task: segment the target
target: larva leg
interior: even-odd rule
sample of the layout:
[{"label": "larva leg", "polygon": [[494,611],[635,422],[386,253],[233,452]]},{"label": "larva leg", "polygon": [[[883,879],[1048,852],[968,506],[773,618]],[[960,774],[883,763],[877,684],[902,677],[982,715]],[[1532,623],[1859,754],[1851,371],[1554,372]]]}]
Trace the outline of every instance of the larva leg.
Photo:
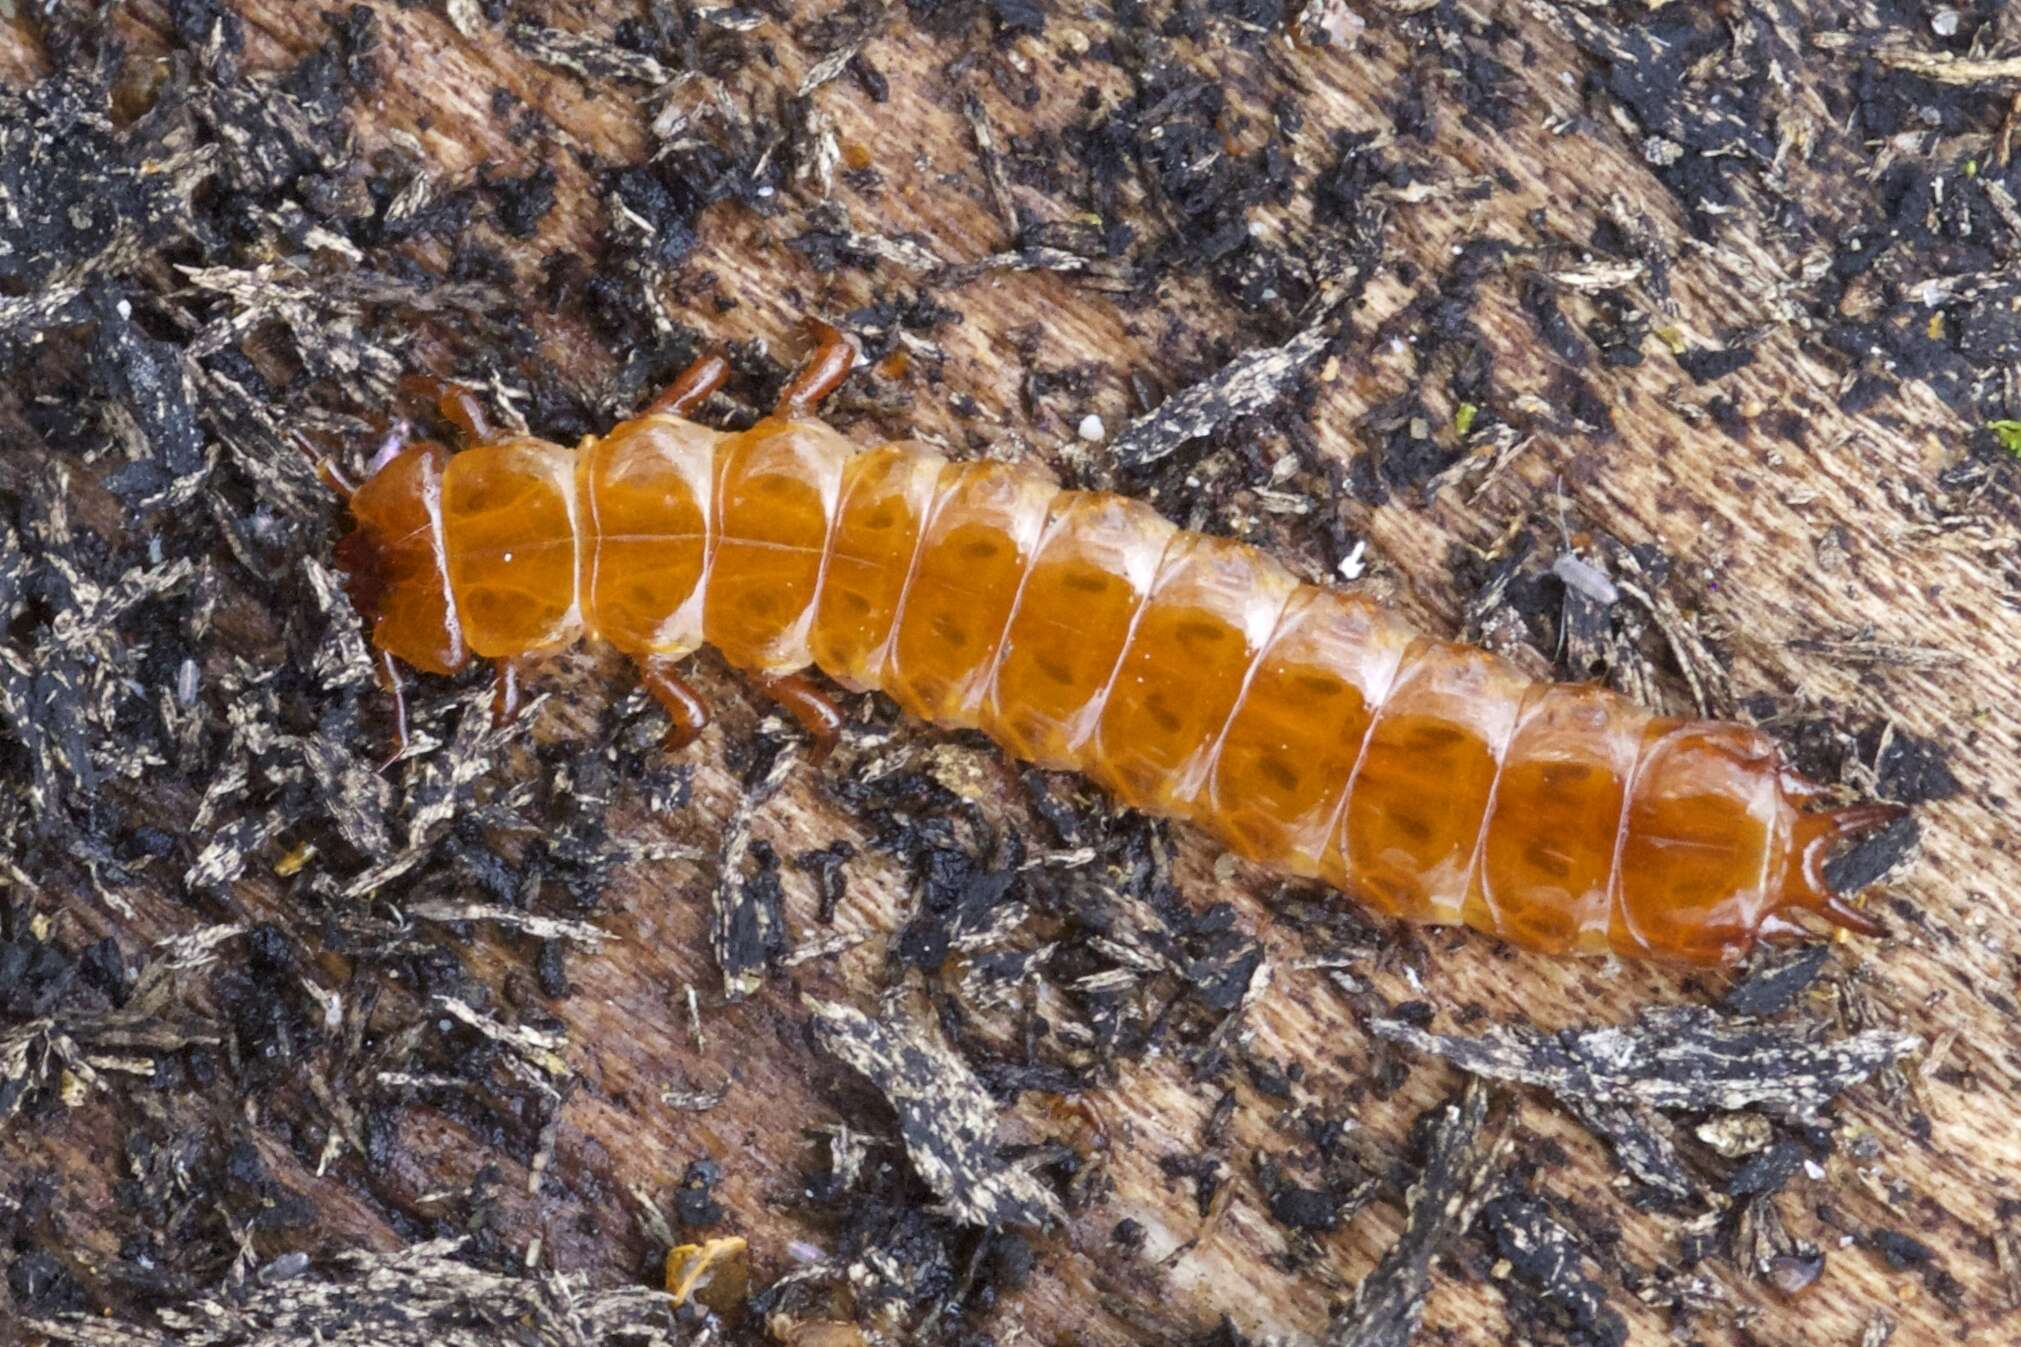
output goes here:
[{"label": "larva leg", "polygon": [[724,381],[730,372],[728,363],[719,355],[710,354],[697,358],[667,388],[645,407],[643,415],[663,414],[685,416],[704,402]]},{"label": "larva leg", "polygon": [[[329,455],[318,452],[315,446],[298,436],[297,443],[311,460],[316,475],[325,487],[347,507],[357,490],[357,484],[352,481]],[[411,426],[405,420],[396,419],[383,424],[379,447],[375,451],[364,472],[367,480],[407,447]]]},{"label": "larva leg", "polygon": [[782,391],[776,414],[782,418],[803,419],[842,383],[855,364],[856,350],[837,328],[819,320],[809,320],[809,326],[817,342],[816,348],[804,361]]},{"label": "larva leg", "polygon": [[332,459],[325,457],[315,457],[314,468],[317,476],[324,486],[343,503],[347,505],[356,492],[356,486],[344,474]]},{"label": "larva leg", "polygon": [[[408,447],[413,428],[406,419],[397,418],[380,423],[380,442],[366,468],[365,477],[368,481]],[[313,446],[298,438],[298,442],[311,459],[318,480],[347,507],[357,490],[357,484],[351,481],[328,455],[318,453]]]},{"label": "larva leg", "polygon": [[482,402],[471,389],[428,375],[407,375],[401,382],[401,390],[417,397],[433,400],[441,416],[460,430],[469,444],[484,444],[494,438],[496,433]]},{"label": "larva leg", "polygon": [[643,685],[669,716],[671,724],[663,742],[668,751],[678,751],[693,743],[707,725],[710,718],[707,705],[701,697],[677,672],[674,661],[648,658],[640,664]]},{"label": "larva leg", "polygon": [[815,739],[817,758],[826,756],[839,741],[843,718],[840,710],[824,692],[802,674],[766,675],[759,680],[767,694],[793,717]]},{"label": "larva leg", "polygon": [[526,660],[507,658],[497,661],[495,666],[492,710],[494,726],[504,726],[516,718],[524,704],[524,681],[528,666]]},{"label": "larva leg", "polygon": [[409,724],[403,676],[393,655],[385,651],[378,651],[376,664],[379,682],[391,701],[393,710],[395,753],[386,765],[405,753],[409,745]]}]

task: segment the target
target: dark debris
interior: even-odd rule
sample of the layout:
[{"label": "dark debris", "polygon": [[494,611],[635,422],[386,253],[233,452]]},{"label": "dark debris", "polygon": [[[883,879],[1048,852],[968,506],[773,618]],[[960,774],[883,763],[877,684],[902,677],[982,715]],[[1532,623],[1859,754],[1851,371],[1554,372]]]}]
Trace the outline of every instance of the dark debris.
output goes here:
[{"label": "dark debris", "polygon": [[1844,1089],[1921,1048],[1920,1037],[1877,1028],[1834,1040],[1820,1023],[1775,1027],[1744,1017],[1724,1017],[1705,1007],[1677,1006],[1646,1009],[1634,1024],[1544,1033],[1525,1025],[1505,1023],[1476,1038],[1433,1034],[1398,1020],[1375,1020],[1370,1027],[1378,1035],[1442,1057],[1468,1071],[1498,1081],[1539,1086],[1563,1098],[1672,1111],[1759,1108],[1794,1119],[1810,1119]]},{"label": "dark debris", "polygon": [[1469,1228],[1491,1194],[1507,1148],[1497,1128],[1489,1126],[1490,1090],[1479,1081],[1471,1081],[1458,1100],[1437,1106],[1421,1119],[1417,1128],[1425,1135],[1425,1164],[1408,1192],[1406,1229],[1356,1288],[1352,1304],[1333,1319],[1325,1336],[1326,1347],[1404,1347],[1416,1330],[1429,1289],[1432,1260]]},{"label": "dark debris", "polygon": [[998,1138],[998,1108],[964,1061],[920,1025],[876,1021],[846,1006],[811,1001],[816,1037],[823,1048],[872,1081],[898,1114],[900,1134],[916,1172],[959,1220],[989,1227],[1050,1225],[1062,1215],[1057,1196],[1026,1167],[1005,1157]]},{"label": "dark debris", "polygon": [[1577,1236],[1535,1197],[1519,1190],[1498,1196],[1481,1208],[1478,1227],[1508,1271],[1496,1278],[1509,1305],[1512,1324],[1526,1340],[1562,1342],[1578,1347],[1621,1347],[1628,1339],[1628,1327],[1621,1314],[1609,1305],[1607,1288],[1587,1268],[1588,1258]]},{"label": "dark debris", "polygon": [[284,1255],[258,1268],[243,1295],[202,1299],[178,1311],[171,1328],[159,1331],[112,1323],[69,1306],[40,1308],[26,1326],[54,1343],[93,1347],[218,1347],[247,1342],[314,1342],[336,1347],[489,1347],[500,1342],[500,1324],[512,1324],[525,1341],[565,1343],[621,1342],[637,1347],[673,1347],[696,1340],[693,1331],[679,1324],[665,1296],[638,1286],[591,1292],[577,1278],[486,1270],[469,1263],[470,1245],[453,1239],[422,1242],[390,1255],[357,1252],[337,1255],[333,1266],[308,1276],[309,1259],[297,1254]]},{"label": "dark debris", "polygon": [[1753,961],[1744,977],[1734,983],[1721,1003],[1723,1010],[1732,1015],[1763,1018],[1780,1014],[1789,1009],[1817,979],[1830,958],[1829,945],[1813,944],[1786,951],[1766,951]]}]

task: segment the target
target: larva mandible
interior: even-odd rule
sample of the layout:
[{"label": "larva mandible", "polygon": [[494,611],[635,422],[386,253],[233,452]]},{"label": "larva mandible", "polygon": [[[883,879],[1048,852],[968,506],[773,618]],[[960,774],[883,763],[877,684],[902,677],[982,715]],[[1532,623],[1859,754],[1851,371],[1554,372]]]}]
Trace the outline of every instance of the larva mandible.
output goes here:
[{"label": "larva mandible", "polygon": [[1417,635],[1365,598],[1306,583],[1254,547],[1176,528],[1137,500],[1065,489],[1036,471],[990,462],[955,462],[909,442],[863,450],[812,416],[812,408],[848,374],[855,352],[830,328],[820,345],[792,379],[775,414],[742,433],[722,433],[686,419],[728,373],[720,358],[699,359],[646,413],[572,449],[529,437],[490,437],[467,393],[443,405],[479,442],[459,454],[425,443],[388,455],[349,500],[355,524],[337,553],[380,652],[429,672],[454,673],[474,656],[500,660],[501,706],[511,703],[516,661],[595,635],[633,657],[685,743],[707,716],[673,666],[706,642],[832,739],[834,710],[797,672],[812,664],[849,689],[881,688],[910,712],[948,727],[979,727],[1017,758],[1084,772],[1129,805],[1202,823],[1238,852],[1294,876],[1319,877],[1393,917],[1467,925],[1527,948],[1712,964],[1736,961],[1758,941],[1798,938],[1797,910],[1868,935],[1883,928],[1826,888],[1821,865],[1833,840],[1889,822],[1906,811],[1883,803],[1804,813],[1817,788],[1783,765],[1771,739],[1744,725],[1658,716],[1602,688],[1533,682],[1479,649]]}]

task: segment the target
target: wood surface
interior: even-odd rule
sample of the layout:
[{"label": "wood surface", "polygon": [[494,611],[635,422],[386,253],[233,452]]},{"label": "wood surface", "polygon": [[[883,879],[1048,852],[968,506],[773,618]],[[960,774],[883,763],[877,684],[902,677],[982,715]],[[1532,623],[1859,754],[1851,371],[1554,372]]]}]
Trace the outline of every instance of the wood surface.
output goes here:
[{"label": "wood surface", "polygon": [[[1819,1283],[1792,1301],[1731,1258],[1725,1236],[1694,1260],[1688,1242],[1733,1221],[1734,1202],[1644,1202],[1603,1145],[1538,1091],[1506,1096],[1517,1166],[1574,1234],[1628,1341],[1774,1344],[1989,1341],[2017,1332],[2021,1069],[2011,817],[2021,745],[2013,704],[2021,662],[2014,476],[1957,390],[1828,345],[1818,294],[1846,230],[1887,226],[1876,181],[1892,163],[2005,164],[2003,121],[1968,103],[1961,129],[1915,127],[1880,145],[1852,133],[1838,95],[1883,42],[1933,48],[1864,5],[1733,5],[1779,138],[1772,162],[1748,161],[1707,237],[1652,167],[1651,131],[1604,88],[1595,43],[1648,17],[1570,3],[1375,4],[1335,7],[1357,37],[1328,49],[1198,6],[1199,36],[1164,37],[1099,5],[1046,5],[1043,32],[1008,31],[982,7],[949,36],[894,4],[860,44],[890,87],[883,104],[847,74],[808,94],[810,125],[832,133],[841,167],[795,180],[770,216],[729,200],[702,211],[694,253],[648,280],[669,322],[792,358],[804,314],[837,319],[879,296],[919,290],[960,315],[915,337],[908,369],[845,393],[836,416],[861,440],[913,435],[1137,489],[1178,522],[1257,538],[1318,579],[1348,538],[1360,583],[1435,634],[1469,629],[1541,675],[1559,656],[1491,605],[1471,611],[1478,575],[1528,526],[1548,556],[1588,532],[1668,555],[1625,677],[1666,707],[1768,717],[1772,729],[1815,719],[1866,739],[1843,784],[1871,796],[1876,736],[1909,735],[1946,759],[1960,789],[1917,810],[1921,844],[1869,897],[1894,937],[1839,943],[1801,1009],[1845,1030],[1880,1026],[1919,1035],[1923,1050],[1842,1096],[1827,1114],[1835,1149],[1773,1200],[1785,1227],[1826,1253]],[[808,1232],[789,1207],[819,1125],[889,1131],[889,1114],[842,1118],[837,1101],[872,1098],[812,1037],[805,997],[934,1022],[928,977],[890,960],[916,894],[830,785],[877,764],[920,768],[1030,842],[1042,868],[1102,870],[1046,831],[1015,771],[986,748],[914,725],[869,724],[825,764],[792,752],[776,792],[751,804],[737,766],[771,709],[706,656],[696,677],[719,719],[692,750],[692,801],[662,815],[628,789],[607,804],[612,839],[662,856],[617,867],[593,912],[556,914],[598,934],[567,957],[567,997],[527,992],[528,940],[491,924],[416,923],[407,938],[453,944],[469,973],[499,991],[499,1022],[548,1026],[562,1106],[549,1136],[492,1135],[421,1094],[352,1101],[387,1158],[368,1166],[325,1099],[356,1088],[333,1046],[272,1092],[96,1090],[0,1134],[0,1171],[51,1178],[65,1258],[118,1319],[128,1303],[88,1272],[119,1255],[123,1138],[143,1120],[198,1120],[247,1140],[314,1220],[252,1256],[404,1248],[491,1165],[485,1218],[503,1246],[601,1287],[636,1284],[659,1248],[634,1192],[661,1199],[697,1158],[720,1162],[724,1229],[748,1238],[759,1282],[786,1272]],[[1174,875],[1187,906],[1225,902],[1268,960],[1235,1027],[1242,1060],[1303,1068],[1284,1099],[1238,1068],[1199,1078],[1176,1049],[1127,1060],[1077,1103],[1031,1089],[1005,1113],[1008,1140],[1060,1139],[1100,1160],[1106,1190],[1033,1241],[1035,1269],[978,1324],[1001,1342],[1182,1340],[1231,1324],[1246,1339],[1316,1340],[1406,1226],[1400,1191],[1385,1189],[1331,1233],[1294,1237],[1270,1214],[1254,1158],[1314,1163],[1305,1117],[1344,1119],[1367,1156],[1405,1157],[1409,1123],[1463,1083],[1458,1071],[1371,1038],[1368,1014],[1423,1001],[1439,1032],[1629,1023],[1648,1006],[1717,1002],[1730,975],[1524,956],[1465,932],[1381,933],[1338,969],[1336,932],[1286,917],[1319,909],[1179,827]],[[1062,136],[1132,93],[1111,43],[1211,78],[1224,93],[1223,154],[1285,147],[1292,190],[1244,207],[1254,238],[1294,245],[1346,302],[1309,372],[1310,405],[1234,426],[1133,479],[1119,479],[1107,443],[1144,410],[1131,376],[1170,394],[1308,329],[1325,307],[1243,309],[1200,270],[1179,267],[1134,294],[1093,269],[941,272],[1018,247],[1004,210],[1066,219],[1082,172]],[[582,78],[512,40],[514,21],[605,39],[641,6],[581,0],[495,22],[474,5],[371,5],[381,83],[348,106],[358,161],[397,151],[444,188],[554,169],[554,202],[527,237],[485,236],[518,271],[536,358],[607,418],[645,394],[613,345],[567,306],[546,314],[533,291],[550,254],[598,255],[613,224],[601,170],[653,154],[659,91],[644,81]],[[41,876],[34,900],[71,947],[112,935],[134,954],[220,921],[271,923],[306,943],[305,979],[356,993],[329,918],[272,873],[290,838],[229,886],[230,915],[188,903],[165,871],[107,897],[70,875]],[[847,933],[854,943],[763,977],[748,1000],[726,1001],[708,930],[724,835],[741,828],[787,857],[842,839],[858,849],[831,929],[805,871],[783,870],[788,947]],[[1490,426],[1452,471],[1372,503],[1350,492],[1371,416],[1418,391],[1425,435],[1457,445],[1458,399],[1414,355],[1466,249],[1488,243],[1463,300],[1491,373]],[[724,135],[713,98],[764,124],[820,60],[805,36],[817,13],[749,11],[770,58],[672,89],[700,136]],[[1512,1328],[1497,1252],[1477,1234],[1451,1243],[1435,1263],[1418,1341],[1484,1345],[1552,1334],[1533,1320]],[[633,685],[614,657],[595,651],[557,661],[527,734],[549,744],[593,737]],[[1360,253],[1313,221],[1313,181],[1340,158],[1337,135],[1365,134],[1409,172],[1361,201],[1381,235]],[[1604,298],[1650,316],[1639,365],[1570,364],[1542,334],[1525,287],[1542,287],[1582,333]],[[318,7],[245,0],[245,69],[280,71],[330,37]],[[245,660],[286,660],[292,626],[245,575],[227,578],[219,622]],[[833,206],[885,253],[872,270],[818,271],[790,242]],[[174,45],[164,9],[136,2],[105,18],[130,44],[129,97],[145,101],[147,56]],[[0,70],[18,88],[50,70],[34,28],[20,17],[0,30]],[[410,366],[471,379],[470,346],[416,318]],[[1892,321],[1918,276],[1881,269],[1835,302]],[[1227,1180],[1208,1212],[1163,1160],[1206,1152]],[[549,763],[509,737],[482,764],[498,793]],[[1700,385],[1670,352],[1746,346],[1751,362]],[[1662,271],[1587,249],[1607,221],[1629,222]],[[1472,100],[1455,51],[1501,63],[1492,119]],[[370,369],[320,405],[353,416],[391,392]],[[1142,227],[1170,209],[1127,175],[1118,209]],[[102,495],[78,488],[80,528],[133,527]],[[1870,1234],[1910,1233],[1933,1263],[1893,1266]],[[969,107],[1019,171],[991,179]],[[1295,469],[1260,492],[1241,445]],[[168,789],[147,806],[171,829],[198,801]],[[1606,408],[1611,428],[1581,422],[1568,376]],[[1430,128],[1399,136],[1396,109],[1416,91]],[[1126,1217],[1146,1227],[1142,1253],[1118,1252],[1111,1231]],[[1886,392],[1856,413],[1841,398],[1870,372]],[[666,1091],[727,1091],[705,1112],[666,1103]],[[539,116],[532,136],[515,133],[496,91]],[[1993,274],[2018,256],[2013,235],[1984,242]],[[1301,461],[1284,422],[1309,422],[1312,451]],[[445,250],[422,240],[411,259],[440,272]],[[403,902],[398,876],[359,910]],[[1032,371],[1069,372],[1033,396]],[[507,366],[487,395],[520,392]],[[1693,1276],[1700,1308],[1674,1308]]]}]

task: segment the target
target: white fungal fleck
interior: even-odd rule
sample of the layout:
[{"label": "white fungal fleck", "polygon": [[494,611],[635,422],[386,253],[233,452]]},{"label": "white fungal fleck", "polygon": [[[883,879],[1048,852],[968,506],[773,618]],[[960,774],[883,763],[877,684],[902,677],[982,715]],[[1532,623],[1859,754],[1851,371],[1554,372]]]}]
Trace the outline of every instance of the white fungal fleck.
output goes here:
[{"label": "white fungal fleck", "polygon": [[1359,579],[1367,568],[1363,559],[1366,546],[1365,541],[1358,539],[1351,550],[1338,564],[1338,569],[1343,578],[1350,581]]},{"label": "white fungal fleck", "polygon": [[1602,604],[1612,604],[1618,600],[1620,592],[1604,571],[1571,553],[1562,553],[1553,562],[1552,573],[1569,587]]}]

